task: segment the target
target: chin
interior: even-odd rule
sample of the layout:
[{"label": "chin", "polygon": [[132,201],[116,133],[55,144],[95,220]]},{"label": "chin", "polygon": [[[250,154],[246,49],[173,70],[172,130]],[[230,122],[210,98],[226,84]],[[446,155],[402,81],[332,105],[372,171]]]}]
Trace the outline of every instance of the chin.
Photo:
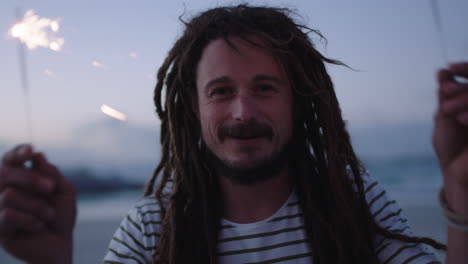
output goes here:
[{"label": "chin", "polygon": [[283,168],[287,167],[290,158],[292,157],[291,148],[288,143],[285,147],[276,152],[265,154],[265,150],[260,151],[259,149],[247,151],[245,149],[229,152],[225,151],[220,153],[216,153],[207,147],[203,149],[203,154],[211,167],[215,170],[217,174],[226,177],[239,184],[245,185],[249,185],[265,181],[275,177]]},{"label": "chin", "polygon": [[255,160],[249,159],[247,160],[237,160],[233,161],[227,160],[223,160],[226,165],[234,169],[243,170],[247,170],[258,167],[259,166],[264,163],[267,159],[261,160]]}]

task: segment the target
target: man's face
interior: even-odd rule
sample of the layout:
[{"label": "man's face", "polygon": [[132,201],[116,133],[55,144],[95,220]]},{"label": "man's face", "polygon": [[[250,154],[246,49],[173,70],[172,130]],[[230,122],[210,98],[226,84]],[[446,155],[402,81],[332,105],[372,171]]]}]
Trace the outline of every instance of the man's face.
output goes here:
[{"label": "man's face", "polygon": [[[197,68],[198,113],[200,121],[203,141],[211,152],[228,167],[243,170],[248,170],[275,160],[284,149],[291,139],[293,127],[292,114],[292,91],[290,83],[284,70],[278,61],[265,51],[248,43],[237,37],[231,37],[230,40],[237,49],[232,48],[224,39],[217,39],[210,42],[204,50]],[[258,37],[252,40],[259,41]]]}]

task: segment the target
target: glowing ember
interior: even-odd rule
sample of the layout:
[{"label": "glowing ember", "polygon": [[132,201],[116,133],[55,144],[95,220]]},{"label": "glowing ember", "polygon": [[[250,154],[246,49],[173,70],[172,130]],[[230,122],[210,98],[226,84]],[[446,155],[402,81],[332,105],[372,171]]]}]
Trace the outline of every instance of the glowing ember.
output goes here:
[{"label": "glowing ember", "polygon": [[47,69],[45,69],[44,72],[45,74],[54,79],[56,78],[56,76],[51,70]]},{"label": "glowing ember", "polygon": [[139,58],[138,57],[138,54],[135,52],[133,51],[129,53],[129,56],[135,59]]},{"label": "glowing ember", "polygon": [[51,42],[49,46],[50,49],[56,51],[60,51],[62,46],[63,46],[64,42],[64,40],[62,39],[58,39],[58,40]]},{"label": "glowing ember", "polygon": [[52,50],[56,51],[60,51],[65,41],[63,38],[59,38],[54,35],[57,33],[60,27],[58,21],[47,18],[42,18],[36,15],[33,10],[29,10],[24,14],[23,20],[13,25],[9,32],[12,37],[16,38],[23,43],[30,49],[34,49],[38,47],[50,48]]},{"label": "glowing ember", "polygon": [[114,118],[118,119],[122,121],[124,121],[127,119],[125,114],[122,113],[104,104],[101,107],[101,111],[106,114]]},{"label": "glowing ember", "polygon": [[106,66],[100,62],[95,60],[93,62],[92,60],[92,64],[94,67],[101,68],[105,68]]},{"label": "glowing ember", "polygon": [[60,26],[59,25],[57,21],[52,21],[50,25],[52,31],[54,32],[58,32]]},{"label": "glowing ember", "polygon": [[151,80],[154,80],[155,78],[154,74],[146,73],[147,78]]}]

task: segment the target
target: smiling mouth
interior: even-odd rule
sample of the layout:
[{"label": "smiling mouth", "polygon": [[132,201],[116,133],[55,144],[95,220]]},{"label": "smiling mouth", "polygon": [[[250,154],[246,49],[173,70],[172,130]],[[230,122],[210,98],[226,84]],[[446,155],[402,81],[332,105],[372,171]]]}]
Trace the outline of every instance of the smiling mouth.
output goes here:
[{"label": "smiling mouth", "polygon": [[263,138],[272,140],[273,135],[272,130],[270,126],[256,122],[249,122],[245,123],[241,123],[232,125],[228,125],[220,127],[218,134],[221,141],[228,138],[240,140],[251,140]]},{"label": "smiling mouth", "polygon": [[243,135],[239,135],[237,136],[228,136],[227,138],[235,139],[240,140],[248,140],[257,139],[266,138],[263,136],[255,136]]}]

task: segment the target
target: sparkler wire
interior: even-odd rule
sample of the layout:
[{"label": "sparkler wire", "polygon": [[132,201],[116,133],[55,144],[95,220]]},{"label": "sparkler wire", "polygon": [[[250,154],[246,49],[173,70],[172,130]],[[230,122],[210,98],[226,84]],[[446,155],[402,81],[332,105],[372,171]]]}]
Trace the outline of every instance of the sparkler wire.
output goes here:
[{"label": "sparkler wire", "polygon": [[[33,130],[32,123],[32,112],[30,100],[29,81],[27,67],[26,57],[23,44],[21,42],[18,38],[18,56],[20,71],[21,80],[21,84],[23,89],[25,100],[25,106],[26,120],[29,134],[29,138],[32,144],[34,144]],[[21,17],[21,12],[19,8],[16,8],[16,14],[17,20],[20,21]]]},{"label": "sparkler wire", "polygon": [[441,55],[443,56],[443,60],[447,63],[448,63],[448,57],[446,45],[444,41],[443,31],[442,26],[441,20],[440,11],[437,1],[438,0],[429,0],[429,1],[431,5],[432,14],[438,35],[439,44],[441,49]]}]

